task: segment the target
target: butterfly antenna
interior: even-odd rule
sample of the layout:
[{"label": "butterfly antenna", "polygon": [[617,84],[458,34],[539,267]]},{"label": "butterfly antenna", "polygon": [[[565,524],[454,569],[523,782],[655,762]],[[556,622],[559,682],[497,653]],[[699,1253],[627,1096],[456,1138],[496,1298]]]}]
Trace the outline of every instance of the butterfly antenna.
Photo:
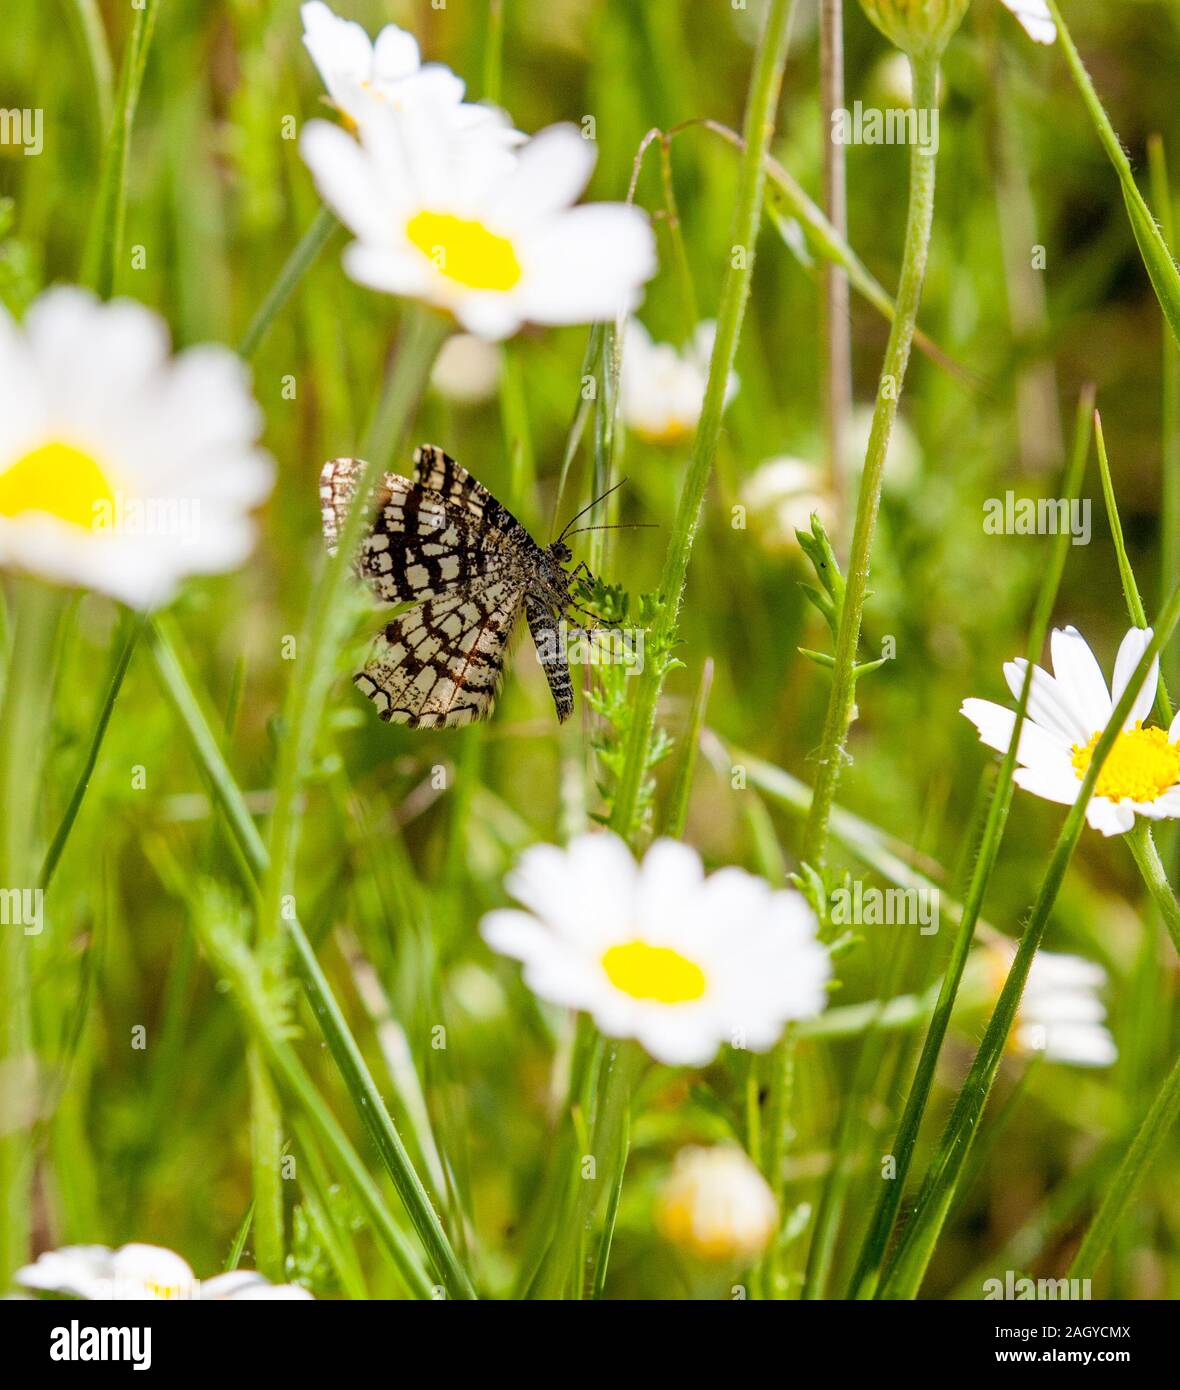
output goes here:
[{"label": "butterfly antenna", "polygon": [[562,539],[568,534],[572,536],[586,532],[610,529],[637,529],[658,528],[658,523],[616,523],[591,526],[580,528],[562,533]]},{"label": "butterfly antenna", "polygon": [[624,478],[595,498],[572,517],[557,539],[559,541],[563,540],[573,524],[600,502],[624,485],[628,479]]}]

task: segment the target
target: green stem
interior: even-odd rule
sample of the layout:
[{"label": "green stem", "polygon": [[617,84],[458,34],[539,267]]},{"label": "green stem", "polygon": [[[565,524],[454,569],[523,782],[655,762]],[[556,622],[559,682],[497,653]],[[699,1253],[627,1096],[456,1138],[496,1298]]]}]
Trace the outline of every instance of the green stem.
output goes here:
[{"label": "green stem", "polygon": [[841,1100],[831,1165],[822,1188],[806,1269],[802,1297],[808,1300],[825,1299],[848,1191],[852,1178],[852,1168],[874,1080],[881,1074],[883,1054],[889,1035],[881,1026],[887,1003],[903,977],[912,957],[916,935],[912,932],[902,945],[893,947],[889,952],[882,998],[864,1035],[850,1085]]},{"label": "green stem", "polygon": [[[406,332],[389,370],[366,448],[369,456],[335,554],[328,558],[314,592],[298,650],[305,665],[290,685],[284,712],[268,851],[257,867],[262,871],[257,943],[273,972],[282,969],[278,955],[269,949],[282,935],[284,921],[295,913],[283,910],[285,899],[294,902],[299,819],[296,810],[335,670],[337,651],[342,635],[343,596],[362,535],[371,518],[368,502],[380,474],[403,437],[446,330],[443,320],[411,308]],[[305,982],[311,981],[313,1007],[321,1024],[338,1040],[333,1054],[360,1101],[360,1110],[436,1267],[454,1283],[465,1280],[423,1186],[356,1047],[300,928],[295,935]],[[281,1144],[266,1091],[255,1086],[255,1095],[264,1109],[251,1134],[262,1149],[254,1157],[254,1180],[263,1184],[261,1196],[256,1192],[256,1229],[269,1222],[267,1248],[282,1240],[282,1212],[267,1184]]]},{"label": "green stem", "polygon": [[1129,220],[1154,291],[1175,338],[1180,343],[1180,273],[1155,218],[1138,189],[1130,162],[1085,68],[1055,0],[1046,0],[1057,27],[1061,50],[1099,138],[1119,178]]},{"label": "green stem", "polygon": [[[294,948],[304,990],[355,1107],[369,1133],[424,1246],[453,1297],[475,1297],[469,1279],[457,1261],[425,1189],[412,1164],[381,1095],[296,915],[288,914],[281,920]],[[246,807],[241,792],[227,766],[222,751],[162,623],[157,621],[148,635],[160,682],[189,740],[191,752],[207,778],[251,873],[259,882],[265,878],[269,864],[268,851]]]},{"label": "green stem", "polygon": [[695,692],[668,803],[664,831],[667,837],[680,839],[684,832],[699,750],[700,739],[712,684],[714,665],[712,659],[706,659],[702,667],[701,675]]},{"label": "green stem", "polygon": [[296,808],[333,678],[347,604],[343,601],[346,586],[351,582],[353,559],[371,518],[367,500],[400,444],[447,329],[442,318],[415,307],[409,310],[405,331],[390,368],[365,448],[367,459],[352,506],[341,529],[336,553],[327,559],[315,588],[298,646],[300,666],[289,687],[283,713],[269,841],[268,868],[264,875],[260,917],[260,940],[265,943],[281,931],[280,910],[283,896],[293,896],[298,827]]},{"label": "green stem", "polygon": [[272,323],[287,302],[298,283],[326,246],[339,224],[333,212],[326,207],[321,207],[316,217],[288,257],[273,285],[251,320],[239,343],[237,351],[245,360],[252,357]]},{"label": "green stem", "polygon": [[250,1129],[254,1248],[258,1270],[273,1282],[282,1282],[285,1270],[285,1237],[281,1169],[283,1142],[281,1112],[274,1084],[261,1051],[255,1045],[250,1047],[247,1060],[250,1102]]},{"label": "green stem", "polygon": [[[646,1056],[637,1043],[622,1042],[609,1045],[601,1095],[594,1121],[590,1152],[580,1156],[577,1181],[573,1200],[563,1214],[556,1245],[544,1272],[540,1297],[559,1298],[574,1274],[577,1299],[581,1297],[583,1282],[582,1272],[571,1267],[584,1237],[589,1234],[597,1199],[605,1186],[607,1194],[613,1193],[618,1165],[625,1161],[624,1137],[633,1093],[646,1062]],[[593,1159],[592,1175],[583,1167],[586,1159]]]},{"label": "green stem", "polygon": [[[1133,624],[1141,629],[1148,626],[1145,610],[1126,548],[1106,449],[1100,414],[1094,411],[1094,428],[1101,483],[1119,571],[1128,612]],[[1157,686],[1155,706],[1163,723],[1169,725],[1172,718],[1172,709],[1166,681],[1161,676]]]},{"label": "green stem", "polygon": [[1177,583],[1152,638],[1098,740],[1076,800],[1068,812],[1010,970],[979,1049],[953,1109],[926,1176],[918,1204],[883,1279],[880,1296],[887,1298],[915,1298],[949,1209],[1000,1064],[1028,973],[1085,822],[1085,812],[1099,775],[1151,665],[1180,619],[1180,587]]},{"label": "green stem", "polygon": [[33,1073],[33,1020],[29,991],[30,959],[45,925],[43,899],[36,887],[35,832],[43,754],[48,744],[54,640],[62,605],[60,592],[37,581],[15,580],[14,637],[0,717],[0,889],[7,899],[0,934],[0,1287],[7,1287],[10,1274],[28,1259],[31,1218],[31,1149],[27,1126],[20,1118],[36,1088]]},{"label": "green stem", "polygon": [[[1162,503],[1161,520],[1161,591],[1165,591],[1170,576],[1180,572],[1180,350],[1170,330],[1165,327],[1162,337],[1161,456]],[[1174,222],[1172,201],[1163,140],[1156,134],[1149,140],[1148,149],[1153,201],[1163,237],[1170,247],[1174,241]],[[1167,674],[1174,677],[1176,665],[1173,661],[1173,667]]]},{"label": "green stem", "polygon": [[1180,1112],[1180,1058],[1178,1058],[1153,1102],[1111,1181],[1104,1185],[1104,1196],[1068,1270],[1068,1278],[1087,1279],[1091,1277],[1115,1233],[1120,1221],[1143,1178],[1171,1133]]},{"label": "green stem", "polygon": [[761,219],[765,178],[764,160],[772,137],[789,35],[793,0],[771,0],[755,61],[744,124],[745,147],[741,161],[732,241],[733,249],[720,300],[717,329],[703,405],[686,482],[683,489],[661,579],[662,606],[654,623],[650,644],[655,654],[637,680],[633,714],[620,778],[614,797],[610,826],[626,840],[632,837],[648,768],[657,707],[675,634],[686,576],[720,434],[728,381],[734,362],[753,274],[755,244]]},{"label": "green stem", "polygon": [[505,19],[505,0],[489,0],[484,36],[482,100],[499,105],[501,98],[504,29]]},{"label": "green stem", "polygon": [[[884,1181],[849,1289],[851,1298],[866,1294],[881,1265],[898,1212],[941,1051],[984,900],[999,853],[1012,797],[1017,745],[1031,690],[1033,666],[1041,652],[1067,557],[1070,536],[1065,531],[1056,538],[1034,610],[1026,650],[1026,670],[1012,736],[998,774],[979,851],[936,1004],[905,1105],[893,1149],[896,1168],[894,1179]],[[1065,497],[1071,501],[1080,491],[1089,447],[1093,390],[1087,387],[1079,398],[1072,459],[1064,482]]]},{"label": "green stem", "polygon": [[[1088,1279],[1092,1277],[1140,1183],[1169,1136],[1180,1112],[1180,1062],[1178,1058],[1138,1129],[1112,1181],[1105,1186],[1104,1196],[1068,1271],[1068,1278]],[[1166,925],[1176,950],[1180,955],[1180,909],[1153,841],[1149,822],[1143,821],[1125,838],[1145,884]]]},{"label": "green stem", "polygon": [[42,889],[48,888],[74,825],[93,774],[110,719],[134,651],[143,628],[143,619],[126,615],[123,641],[115,648],[105,694],[96,718],[88,750],[68,804],[47,851],[41,868],[39,881]]},{"label": "green stem", "polygon": [[[936,150],[916,141],[911,148],[907,226],[896,306],[879,385],[859,494],[846,584],[836,642],[832,685],[818,761],[818,778],[804,840],[803,858],[815,867],[822,867],[826,853],[829,820],[853,711],[856,657],[868,584],[871,550],[879,506],[884,466],[897,407],[904,384],[926,268],[934,208]],[[937,105],[938,59],[932,55],[911,58],[914,110],[934,110]]]},{"label": "green stem", "polygon": [[94,87],[98,130],[105,131],[109,130],[113,103],[113,86],[111,57],[98,0],[70,0],[73,22],[85,49],[92,82]]},{"label": "green stem", "polygon": [[[799,1024],[789,1027],[780,1045],[772,1050],[768,1059],[770,1074],[764,1132],[761,1144],[764,1153],[762,1170],[776,1197],[780,1214],[783,1210],[786,1182],[784,1168],[787,1134],[787,1119],[794,1089],[799,1031]],[[771,1245],[764,1259],[760,1280],[765,1299],[777,1299],[779,1292],[779,1248],[776,1242]]]},{"label": "green stem", "polygon": [[1149,821],[1143,819],[1126,837],[1126,842],[1142,878],[1164,922],[1178,955],[1180,955],[1180,909],[1154,842]]},{"label": "green stem", "polygon": [[391,1216],[380,1191],[303,1066],[290,1042],[272,1024],[272,1017],[264,1001],[260,980],[248,952],[227,952],[224,940],[212,929],[206,913],[194,913],[193,923],[205,951],[231,989],[255,1044],[286,1091],[305,1114],[348,1179],[350,1188],[378,1238],[384,1243],[410,1290],[422,1299],[432,1298],[432,1287],[415,1254]]},{"label": "green stem", "polygon": [[122,63],[115,111],[102,161],[99,192],[85,258],[84,278],[104,300],[113,293],[123,241],[127,198],[127,175],[131,135],[149,49],[160,0],[144,0],[143,6],[137,8]]}]

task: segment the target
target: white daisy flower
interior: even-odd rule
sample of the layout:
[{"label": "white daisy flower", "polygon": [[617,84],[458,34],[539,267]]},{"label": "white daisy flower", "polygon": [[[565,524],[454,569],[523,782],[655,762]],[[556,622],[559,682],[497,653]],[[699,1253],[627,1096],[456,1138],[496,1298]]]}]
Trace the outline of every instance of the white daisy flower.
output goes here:
[{"label": "white daisy flower", "polygon": [[760,1171],[742,1150],[732,1146],[708,1148],[691,1146],[678,1151],[672,1169],[659,1194],[655,1209],[655,1227],[666,1240],[700,1260],[750,1264],[766,1250],[778,1227],[778,1208],[774,1194]]},{"label": "white daisy flower", "polygon": [[788,456],[782,456],[765,461],[743,482],[740,493],[742,504],[746,507],[751,528],[768,551],[781,552],[798,548],[796,530],[809,530],[811,514],[817,513],[825,526],[831,528],[835,518],[835,508],[820,469],[806,460]]},{"label": "white daisy flower", "polygon": [[[1105,1024],[1106,1010],[1098,994],[1108,984],[1105,970],[1098,964],[1074,955],[1039,951],[1032,961],[1010,1040],[1010,1047],[1021,1054],[1043,1054],[1046,1060],[1084,1066],[1109,1066],[1117,1060],[1117,1046]],[[1006,941],[987,946],[983,953],[993,997],[997,998],[1015,957],[1015,946]]]},{"label": "white daisy flower", "polygon": [[[702,409],[717,323],[710,320],[699,324],[690,342],[680,351],[672,344],[654,342],[644,325],[634,318],[625,327],[620,384],[621,412],[626,423],[642,437],[658,443],[677,443],[695,430]],[[726,404],[731,400],[738,387],[738,377],[731,372],[727,383]]]},{"label": "white daisy flower", "polygon": [[1057,34],[1056,27],[1045,0],[1000,0],[1004,5],[1014,15],[1030,37],[1035,41],[1045,44],[1051,44],[1056,40]]},{"label": "white daisy flower", "polygon": [[613,319],[633,310],[655,268],[654,238],[646,213],[617,202],[572,206],[590,178],[596,150],[572,125],[552,126],[527,142],[508,168],[486,157],[483,142],[457,137],[424,106],[397,116],[380,110],[360,128],[359,142],[331,123],[313,120],[304,130],[301,147],[319,191],[357,238],[344,252],[344,268],[353,279],[372,288],[423,300],[452,313],[466,330],[492,341],[512,335],[525,323],[570,324]]},{"label": "white daisy flower", "polygon": [[513,129],[505,114],[493,106],[464,102],[465,84],[449,67],[439,63],[422,64],[416,37],[392,24],[381,29],[374,42],[360,24],[338,16],[321,0],[302,5],[303,41],[327,89],[331,101],[355,130],[370,116],[375,106],[383,105],[398,112],[426,103],[457,130],[488,137],[489,143],[507,152],[526,138]]},{"label": "white daisy flower", "polygon": [[[1026,718],[1020,736],[1015,784],[1049,800],[1069,805],[1076,799],[1100,734],[1152,637],[1152,629],[1131,629],[1122,640],[1115,663],[1113,690],[1109,691],[1095,656],[1076,628],[1068,627],[1051,633],[1053,676],[1035,666]],[[1108,836],[1132,830],[1137,814],[1153,819],[1180,817],[1180,714],[1168,730],[1141,727],[1154,706],[1158,680],[1158,659],[1153,662],[1098,777],[1086,814],[1089,825]],[[976,725],[983,743],[1005,753],[1014,728],[1015,712],[986,700],[966,699],[960,710]],[[1003,666],[1007,684],[1018,700],[1027,663],[1020,658]]]},{"label": "white daisy flower", "polygon": [[831,963],[817,936],[817,920],[800,893],[775,890],[739,868],[726,868],[706,878],[697,852],[676,841],[658,840],[638,865],[622,840],[607,832],[577,837],[565,850],[542,844],[526,851],[505,885],[526,910],[498,910],[485,917],[480,930],[493,949],[524,962],[524,981],[537,995],[553,1003],[588,1012],[605,1035],[637,1039],[653,1058],[670,1065],[706,1065],[723,1042],[761,1052],[773,1046],[788,1021],[821,1012]]},{"label": "white daisy flower", "polygon": [[128,1244],[114,1251],[104,1246],[69,1246],[43,1253],[34,1263],[17,1270],[13,1281],[20,1287],[34,1292],[86,1300],[102,1301],[312,1299],[312,1295],[299,1285],[273,1285],[254,1271],[236,1271],[199,1282],[187,1262],[170,1250],[145,1244]]},{"label": "white daisy flower", "polygon": [[250,393],[247,370],[230,350],[211,346],[191,348],[170,359],[168,331],[161,317],[127,299],[104,304],[79,288],[57,288],[41,296],[18,326],[0,306],[0,566],[107,593],[136,608],[150,608],[168,600],[184,575],[224,571],[242,563],[252,547],[255,531],[246,511],[267,497],[273,482],[273,461],[254,446],[263,418]]}]

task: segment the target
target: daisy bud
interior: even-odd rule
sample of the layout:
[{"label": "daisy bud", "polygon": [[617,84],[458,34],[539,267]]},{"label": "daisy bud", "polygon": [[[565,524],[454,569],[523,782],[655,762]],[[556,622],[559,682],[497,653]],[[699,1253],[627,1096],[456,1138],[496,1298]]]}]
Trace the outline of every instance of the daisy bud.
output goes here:
[{"label": "daisy bud", "polygon": [[913,57],[940,55],[964,17],[970,0],[861,0],[862,7],[873,24],[897,47]]},{"label": "daisy bud", "polygon": [[744,1152],[734,1147],[705,1148],[692,1146],[679,1151],[658,1199],[655,1214],[656,1227],[665,1239],[699,1260],[750,1264],[766,1250],[778,1226],[777,1202],[766,1180]]},{"label": "daisy bud", "polygon": [[431,373],[431,385],[445,398],[456,404],[466,406],[478,404],[494,396],[498,387],[501,368],[500,352],[497,346],[471,334],[454,334],[444,342]]}]

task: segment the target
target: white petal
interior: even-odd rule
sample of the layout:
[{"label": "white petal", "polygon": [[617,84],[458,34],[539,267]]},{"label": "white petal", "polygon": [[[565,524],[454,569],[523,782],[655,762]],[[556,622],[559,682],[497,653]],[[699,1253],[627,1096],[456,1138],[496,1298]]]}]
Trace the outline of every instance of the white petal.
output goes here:
[{"label": "white petal", "polygon": [[87,1299],[99,1299],[110,1295],[110,1263],[112,1251],[106,1246],[67,1246],[55,1251],[46,1251],[33,1263],[18,1269],[13,1276],[13,1282],[23,1288]]},{"label": "white petal", "polygon": [[[1087,726],[1081,712],[1070,700],[1068,694],[1053,677],[1038,666],[1034,666],[1027,711],[1033,721],[1050,732],[1057,733],[1067,745],[1085,744],[1095,731]],[[1003,673],[1014,697],[1018,702],[1022,692],[1027,662],[1023,657],[1004,664]]]},{"label": "white petal", "polygon": [[[1010,744],[1015,723],[1015,712],[995,703],[970,697],[962,703],[961,712],[976,725],[983,743],[1005,754]],[[1043,765],[1056,772],[1069,767],[1066,748],[1062,740],[1026,719],[1023,723],[1017,754],[1018,761],[1026,765]]]},{"label": "white petal", "polygon": [[654,238],[646,213],[618,203],[597,203],[577,207],[547,220],[543,228],[524,248],[526,279],[520,290],[525,317],[537,323],[562,324],[608,320],[628,314],[641,299],[641,288],[656,270]]},{"label": "white petal", "polygon": [[379,31],[373,49],[373,77],[380,82],[396,81],[407,77],[418,71],[420,64],[420,53],[417,39],[410,33],[390,23]]},{"label": "white petal", "polygon": [[1026,32],[1034,41],[1051,45],[1056,39],[1056,27],[1049,10],[1044,0],[1002,0],[1003,4],[1014,14]]},{"label": "white petal", "polygon": [[1091,734],[1103,728],[1111,713],[1111,701],[1101,669],[1089,646],[1074,627],[1054,630],[1051,636],[1051,648],[1053,672],[1059,684],[1068,694],[1071,704],[1091,726]]},{"label": "white petal", "polygon": [[[1116,659],[1111,693],[1113,702],[1118,703],[1139,662],[1150,644],[1153,634],[1152,629],[1131,628],[1126,634],[1120,646]],[[1159,660],[1157,655],[1153,660],[1141,685],[1122,728],[1129,729],[1146,720],[1154,705],[1158,683]]]},{"label": "white petal", "polygon": [[1024,790],[1058,804],[1071,805],[1076,801],[1081,784],[1076,775],[1069,771],[1038,767],[1016,768],[1013,773],[1013,782]]},{"label": "white petal", "polygon": [[312,1300],[313,1296],[307,1289],[295,1284],[274,1285],[261,1274],[251,1270],[236,1270],[202,1281],[200,1295],[202,1301]]},{"label": "white petal", "polygon": [[303,41],[318,71],[330,91],[337,76],[346,75],[362,78],[369,76],[372,64],[372,44],[364,28],[359,24],[336,15],[320,0],[302,5],[301,14],[305,30]]},{"label": "white petal", "polygon": [[1135,815],[1133,809],[1125,802],[1115,803],[1104,797],[1091,797],[1086,813],[1086,818],[1091,827],[1108,837],[1130,831],[1134,827]]},{"label": "white petal", "polygon": [[375,174],[370,154],[341,128],[323,120],[312,120],[305,126],[300,139],[300,151],[311,172],[318,191],[339,217],[358,237],[379,242],[388,240],[389,230],[382,217],[382,206],[375,194]]},{"label": "white petal", "polygon": [[550,127],[540,132],[520,148],[512,174],[505,179],[493,206],[493,214],[522,228],[534,225],[539,219],[571,207],[588,183],[596,158],[596,149],[592,141],[584,139],[576,126],[565,124]]}]

